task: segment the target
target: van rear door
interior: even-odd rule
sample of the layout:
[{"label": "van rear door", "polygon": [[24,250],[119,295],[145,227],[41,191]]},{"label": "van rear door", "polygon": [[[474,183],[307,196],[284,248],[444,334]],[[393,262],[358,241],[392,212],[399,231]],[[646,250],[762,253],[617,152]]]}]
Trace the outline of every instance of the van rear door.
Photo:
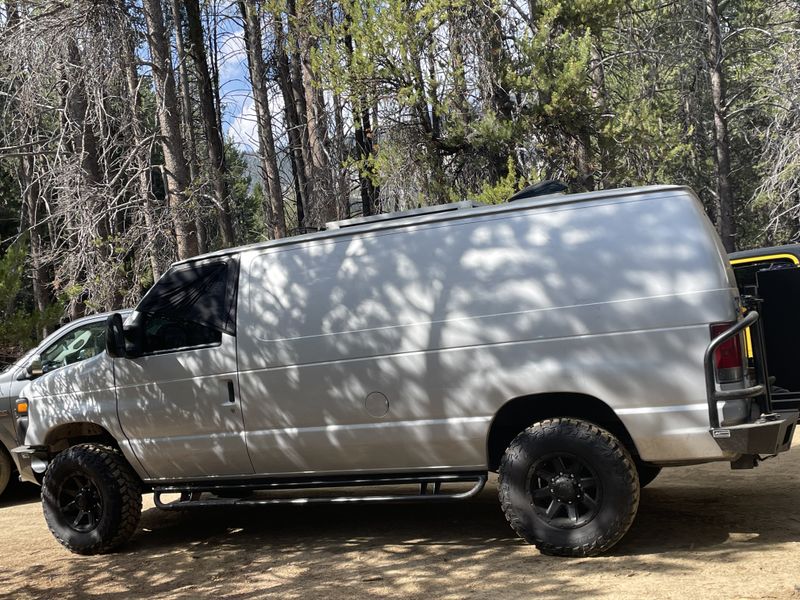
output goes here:
[{"label": "van rear door", "polygon": [[774,407],[778,410],[800,408],[800,357],[797,351],[797,346],[800,341],[800,306],[797,301],[800,297],[800,266],[789,266],[784,268],[773,268],[760,271],[756,275],[756,284],[757,296],[762,300],[760,311],[763,317],[764,334],[769,374],[775,378],[772,398]]},{"label": "van rear door", "polygon": [[[777,410],[800,408],[800,360],[796,348],[800,333],[800,261],[795,255],[787,253],[766,253],[762,256],[752,256],[731,260],[741,294],[754,296],[760,299],[759,312],[762,318],[769,374],[774,378],[772,401]],[[748,348],[751,357],[753,351]]]}]

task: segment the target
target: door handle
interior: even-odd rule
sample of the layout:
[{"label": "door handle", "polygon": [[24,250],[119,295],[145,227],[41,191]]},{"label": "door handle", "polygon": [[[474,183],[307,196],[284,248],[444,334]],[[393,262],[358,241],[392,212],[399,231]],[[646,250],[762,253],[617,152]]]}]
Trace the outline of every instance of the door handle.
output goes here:
[{"label": "door handle", "polygon": [[229,409],[231,413],[236,413],[235,392],[234,382],[231,380],[227,380],[226,383],[227,393],[227,397],[226,401],[220,404],[220,406]]}]

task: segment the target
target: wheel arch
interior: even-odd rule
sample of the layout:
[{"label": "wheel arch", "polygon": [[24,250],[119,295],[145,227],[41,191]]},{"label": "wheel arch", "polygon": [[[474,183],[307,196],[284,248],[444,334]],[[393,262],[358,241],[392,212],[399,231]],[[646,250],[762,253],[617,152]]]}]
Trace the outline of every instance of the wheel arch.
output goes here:
[{"label": "wheel arch", "polygon": [[61,424],[50,429],[44,439],[44,444],[51,452],[56,453],[75,445],[83,443],[96,443],[112,447],[118,450],[120,449],[118,442],[110,432],[102,426],[85,420],[84,422],[73,422]]},{"label": "wheel arch", "polygon": [[571,392],[552,392],[520,396],[509,400],[495,413],[489,428],[486,441],[487,463],[490,471],[497,471],[504,452],[516,435],[534,423],[548,418],[563,417],[570,417],[588,421],[605,429],[617,437],[634,457],[638,457],[638,452],[631,436],[624,424],[608,404],[596,397],[586,394]]}]

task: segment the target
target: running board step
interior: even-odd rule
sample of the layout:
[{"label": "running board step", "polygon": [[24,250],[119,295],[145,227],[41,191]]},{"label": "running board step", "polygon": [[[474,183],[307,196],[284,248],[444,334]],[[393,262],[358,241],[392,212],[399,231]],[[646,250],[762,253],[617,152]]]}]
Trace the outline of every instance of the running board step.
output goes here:
[{"label": "running board step", "polygon": [[[308,480],[277,480],[252,483],[220,484],[171,485],[154,487],[154,502],[159,509],[169,510],[223,506],[256,506],[286,504],[363,503],[419,502],[465,500],[475,496],[483,489],[487,481],[487,473],[462,473],[422,476],[393,476],[354,478],[339,478]],[[343,487],[367,487],[387,485],[405,485],[418,484],[421,490],[416,494],[408,494],[317,496],[268,498],[251,498],[223,497],[201,498],[202,492],[221,493],[232,496],[239,492],[313,489]],[[474,486],[467,490],[458,492],[442,492],[442,484],[473,482]],[[181,493],[180,499],[164,502],[161,494]]]}]

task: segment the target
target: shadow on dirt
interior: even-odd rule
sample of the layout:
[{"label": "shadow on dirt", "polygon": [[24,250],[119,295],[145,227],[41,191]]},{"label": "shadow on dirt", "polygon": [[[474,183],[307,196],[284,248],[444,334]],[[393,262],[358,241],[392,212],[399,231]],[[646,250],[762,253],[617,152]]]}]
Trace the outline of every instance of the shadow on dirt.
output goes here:
[{"label": "shadow on dirt", "polygon": [[10,481],[7,488],[0,497],[0,509],[19,505],[23,504],[27,504],[40,501],[40,489],[37,485],[26,482],[20,482],[14,479]]},{"label": "shadow on dirt", "polygon": [[[165,551],[185,543],[203,545],[224,544],[233,546],[283,548],[326,548],[334,553],[393,545],[408,547],[439,546],[463,548],[465,555],[480,550],[500,550],[527,545],[513,533],[501,512],[493,486],[470,503],[432,504],[243,507],[166,513],[153,508],[145,512],[142,519],[142,530],[132,542],[129,551]],[[659,486],[655,483],[652,489],[643,490],[638,516],[625,538],[610,552],[609,556],[637,556],[691,550],[715,549],[733,536],[741,535],[751,547],[760,544],[776,544],[800,539],[800,517],[792,509],[798,498],[797,494],[766,495],[758,488],[739,489],[733,494],[720,495],[718,490],[702,487]]]},{"label": "shadow on dirt", "polygon": [[[139,531],[119,554],[102,557],[76,557],[63,552],[59,560],[29,566],[39,574],[17,589],[0,591],[0,597],[119,598],[169,595],[178,599],[223,595],[241,598],[339,598],[376,596],[465,597],[473,591],[482,597],[504,597],[512,586],[522,585],[540,598],[572,598],[604,593],[610,577],[627,578],[654,574],[684,575],[711,563],[744,562],[786,542],[800,541],[800,518],[793,513],[798,497],[794,466],[781,479],[767,469],[757,476],[732,474],[716,466],[704,470],[676,470],[643,491],[638,518],[624,540],[607,556],[584,559],[564,559],[544,556],[513,535],[497,503],[496,490],[492,484],[473,501],[451,504],[341,505],[280,506],[164,512],[151,507],[144,512]],[[23,573],[11,573],[11,581],[24,581]]]}]

